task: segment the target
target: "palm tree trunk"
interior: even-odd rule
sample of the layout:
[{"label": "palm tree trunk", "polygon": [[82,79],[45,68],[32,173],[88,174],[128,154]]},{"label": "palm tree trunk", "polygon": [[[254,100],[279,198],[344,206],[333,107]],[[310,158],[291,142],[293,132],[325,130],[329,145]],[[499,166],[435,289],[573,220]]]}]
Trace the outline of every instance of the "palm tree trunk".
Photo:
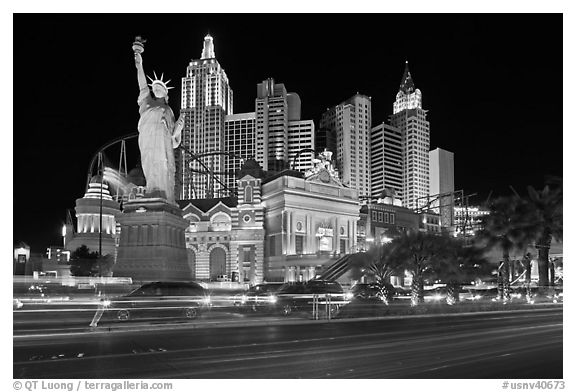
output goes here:
[{"label": "palm tree trunk", "polygon": [[510,294],[510,263],[509,259],[505,261],[504,268],[504,280],[503,284],[504,288],[504,300],[506,301],[510,300],[511,295]]},{"label": "palm tree trunk", "polygon": [[447,296],[446,300],[449,305],[453,305],[460,302],[459,296],[460,292],[460,285],[458,282],[452,281],[447,284]]},{"label": "palm tree trunk", "polygon": [[525,283],[528,285],[530,285],[531,281],[531,260],[530,256],[526,255],[523,259],[522,262],[525,272]]},{"label": "palm tree trunk", "polygon": [[510,299],[510,281],[509,274],[510,276],[509,259],[509,253],[508,249],[504,249],[503,252],[503,260],[502,260],[498,270],[498,291],[499,299],[506,301]]},{"label": "palm tree trunk", "polygon": [[549,277],[549,251],[551,240],[548,235],[547,237],[541,238],[537,245],[538,253],[538,265],[539,281],[539,285],[542,290],[546,290],[550,284]]},{"label": "palm tree trunk", "polygon": [[422,274],[414,275],[411,290],[411,295],[412,305],[415,306],[422,304],[424,301],[424,282]]},{"label": "palm tree trunk", "polygon": [[525,278],[524,283],[525,281],[526,294],[525,292],[527,302],[531,302],[532,296],[531,289],[530,284],[531,286],[531,255],[530,257],[529,254],[525,255],[522,261],[523,266],[525,271]]}]

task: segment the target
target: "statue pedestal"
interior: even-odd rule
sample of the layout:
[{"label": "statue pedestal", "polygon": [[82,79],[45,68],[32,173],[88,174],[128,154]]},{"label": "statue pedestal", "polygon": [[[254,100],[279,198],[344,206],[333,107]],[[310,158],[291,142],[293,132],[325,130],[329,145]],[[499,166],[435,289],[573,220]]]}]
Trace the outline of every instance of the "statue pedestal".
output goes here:
[{"label": "statue pedestal", "polygon": [[121,226],[120,240],[118,249],[117,260],[113,270],[114,276],[121,277],[131,277],[133,281],[185,281],[192,280],[192,272],[188,264],[184,232],[189,223],[182,216],[182,212],[176,205],[170,204],[163,198],[140,198],[124,203],[124,211],[116,218]]}]

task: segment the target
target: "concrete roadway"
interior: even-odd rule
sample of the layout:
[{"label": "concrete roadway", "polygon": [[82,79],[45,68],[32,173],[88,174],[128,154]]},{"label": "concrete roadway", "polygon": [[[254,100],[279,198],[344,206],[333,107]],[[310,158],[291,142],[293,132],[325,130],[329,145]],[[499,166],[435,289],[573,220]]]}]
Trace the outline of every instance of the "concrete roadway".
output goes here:
[{"label": "concrete roadway", "polygon": [[14,336],[13,376],[18,379],[47,378],[176,378],[396,378],[401,379],[432,378],[500,378],[561,379],[563,375],[563,327],[562,306],[550,309],[430,316],[320,321],[271,317],[219,322],[211,320],[188,323],[133,323],[124,328],[99,327],[95,330],[80,329],[63,333],[39,333]]}]

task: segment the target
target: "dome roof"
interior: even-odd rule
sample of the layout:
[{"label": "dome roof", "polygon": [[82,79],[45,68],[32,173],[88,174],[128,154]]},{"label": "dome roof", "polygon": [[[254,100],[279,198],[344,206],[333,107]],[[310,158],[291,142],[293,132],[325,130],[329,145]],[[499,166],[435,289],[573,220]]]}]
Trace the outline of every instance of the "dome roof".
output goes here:
[{"label": "dome roof", "polygon": [[251,158],[246,160],[242,168],[247,169],[261,168],[258,162],[254,159]]},{"label": "dome roof", "polygon": [[140,164],[138,164],[135,168],[131,169],[127,177],[128,182],[133,184],[137,186],[145,186],[146,182],[144,174]]},{"label": "dome roof", "polygon": [[[101,183],[102,181],[102,177],[98,174],[93,176],[92,176],[90,180],[90,183]],[[105,180],[104,182],[106,182]]]},{"label": "dome roof", "polygon": [[264,178],[264,172],[258,162],[254,159],[250,158],[245,161],[238,173],[238,180],[248,174],[255,178]]}]

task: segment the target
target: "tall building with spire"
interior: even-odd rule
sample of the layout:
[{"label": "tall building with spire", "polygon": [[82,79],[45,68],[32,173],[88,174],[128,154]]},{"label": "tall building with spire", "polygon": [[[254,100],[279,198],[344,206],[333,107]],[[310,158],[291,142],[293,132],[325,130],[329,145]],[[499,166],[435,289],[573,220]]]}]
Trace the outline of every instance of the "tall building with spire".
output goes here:
[{"label": "tall building with spire", "polygon": [[390,124],[402,132],[403,148],[403,206],[415,209],[426,203],[425,199],[418,200],[419,198],[428,196],[430,187],[429,172],[430,125],[426,118],[427,111],[422,108],[422,92],[416,88],[408,67],[408,62],[406,61],[405,69],[396,99],[393,105],[393,113],[390,117]]},{"label": "tall building with spire", "polygon": [[213,155],[202,160],[203,164],[192,158],[207,153],[224,151],[225,147],[224,134],[224,126],[225,116],[233,114],[233,93],[226,74],[216,58],[213,38],[206,34],[200,59],[191,60],[186,71],[186,76],[182,78],[181,111],[185,118],[185,124],[182,133],[182,148],[186,151],[178,150],[176,157],[176,168],[177,172],[176,193],[178,199],[195,199],[228,196],[227,192],[220,182],[205,173],[206,171],[221,172],[225,170],[225,158],[221,155]]}]

